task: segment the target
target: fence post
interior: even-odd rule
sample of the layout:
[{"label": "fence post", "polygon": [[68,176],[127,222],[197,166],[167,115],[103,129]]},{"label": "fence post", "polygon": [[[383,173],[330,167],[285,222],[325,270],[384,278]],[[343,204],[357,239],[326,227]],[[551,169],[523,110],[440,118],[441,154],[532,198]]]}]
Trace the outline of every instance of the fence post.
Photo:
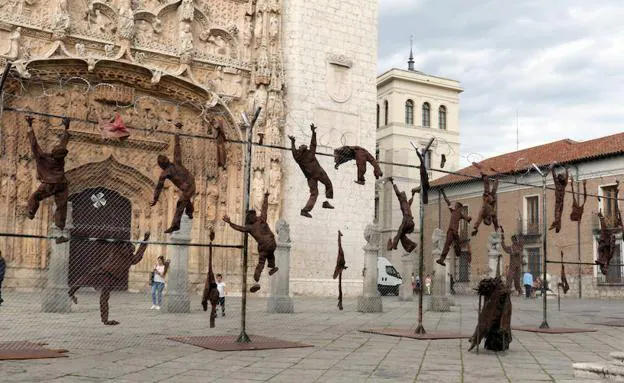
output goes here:
[{"label": "fence post", "polygon": [[[43,292],[42,303],[42,311],[52,313],[67,313],[71,312],[71,301],[68,295],[68,281],[70,250],[70,241],[59,243],[51,242],[51,252],[48,269],[46,286]],[[57,237],[61,236],[70,239],[70,233],[73,228],[72,213],[72,202],[67,202],[67,216],[65,229],[61,230],[53,225],[51,231],[53,236]]]},{"label": "fence post", "polygon": [[378,227],[373,224],[368,224],[363,235],[368,243],[363,247],[364,253],[363,288],[363,294],[357,298],[357,308],[358,312],[368,313],[383,312],[382,300],[377,288],[377,280],[378,276],[377,263],[379,252],[380,232]]},{"label": "fence post", "polygon": [[192,222],[187,216],[183,216],[181,221],[180,230],[171,235],[172,242],[183,243],[173,247],[173,252],[171,256],[171,263],[168,275],[168,285],[166,299],[166,308],[168,313],[190,313],[190,300],[188,286],[188,258],[189,248],[186,244],[190,243]]},{"label": "fence post", "polygon": [[279,219],[276,224],[277,242],[277,246],[275,254],[276,258],[276,265],[280,270],[270,278],[271,294],[267,302],[267,312],[272,313],[294,313],[294,307],[293,301],[289,294],[290,248],[291,250],[291,241],[289,233],[289,225],[284,219]]},{"label": "fence post", "polygon": [[415,252],[413,251],[409,253],[404,253],[401,258],[402,264],[402,270],[403,276],[402,283],[400,288],[400,292],[399,301],[413,301],[414,292],[412,284],[412,279],[414,260]]}]

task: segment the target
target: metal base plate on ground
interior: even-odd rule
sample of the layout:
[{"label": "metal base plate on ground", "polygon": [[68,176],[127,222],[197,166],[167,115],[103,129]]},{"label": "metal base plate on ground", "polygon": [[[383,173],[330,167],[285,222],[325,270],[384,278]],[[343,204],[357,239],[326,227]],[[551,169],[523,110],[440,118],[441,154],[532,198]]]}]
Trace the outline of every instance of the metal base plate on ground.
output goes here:
[{"label": "metal base plate on ground", "polygon": [[36,359],[53,358],[68,357],[64,354],[68,350],[57,349],[45,349],[45,343],[35,343],[27,341],[10,341],[8,342],[0,342],[0,360],[19,360]]},{"label": "metal base plate on ground", "polygon": [[528,326],[512,326],[512,330],[538,333],[555,334],[581,333],[590,332],[596,332],[596,329],[582,328],[571,328],[557,327],[543,328]]},{"label": "metal base plate on ground", "polygon": [[403,337],[421,340],[467,339],[471,337],[470,336],[452,332],[445,332],[441,331],[429,332],[422,334],[417,334],[414,329],[396,328],[374,328],[370,329],[365,329],[359,330],[360,332],[399,337]]},{"label": "metal base plate on ground", "polygon": [[250,335],[251,343],[237,343],[238,336],[199,336],[177,337],[168,337],[167,339],[200,347],[216,351],[235,351],[254,350],[277,349],[312,347],[312,345],[272,338],[254,335]]}]

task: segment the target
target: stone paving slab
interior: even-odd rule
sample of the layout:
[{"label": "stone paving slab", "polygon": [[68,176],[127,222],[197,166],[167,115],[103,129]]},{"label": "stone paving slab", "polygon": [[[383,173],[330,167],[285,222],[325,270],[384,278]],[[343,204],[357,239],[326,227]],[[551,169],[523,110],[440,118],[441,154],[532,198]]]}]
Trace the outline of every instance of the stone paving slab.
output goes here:
[{"label": "stone paving slab", "polygon": [[[241,352],[216,352],[168,340],[171,336],[237,336],[240,331],[240,298],[228,297],[228,316],[217,318],[217,328],[209,329],[209,316],[202,311],[198,297],[192,298],[192,312],[188,314],[171,314],[150,309],[149,296],[142,294],[114,293],[111,298],[111,318],[121,322],[120,326],[108,327],[100,324],[98,294],[79,293],[79,303],[69,314],[46,314],[41,312],[40,293],[3,292],[5,303],[0,308],[0,341],[26,341],[47,343],[50,349],[68,349],[67,358],[39,360],[0,361],[0,382],[7,382],[284,382],[535,382],[546,381],[565,382],[588,381],[574,376],[573,363],[611,361],[610,353],[624,351],[624,328],[599,326],[597,332],[556,335],[515,331],[508,352],[495,353],[481,349],[479,354],[467,351],[469,344],[466,339],[417,340],[359,332],[366,328],[415,328],[418,302],[402,302],[394,297],[383,297],[384,313],[366,314],[355,312],[356,299],[345,298],[345,311],[337,311],[333,298],[321,299],[294,297],[296,312],[292,314],[267,314],[265,299],[254,297],[248,299],[247,332],[312,345],[308,348],[281,350],[253,350]],[[547,315],[551,327],[583,328],[588,321],[603,322],[622,314],[620,301],[595,301],[564,298],[560,313],[553,304]],[[476,323],[477,297],[455,296],[456,304],[450,312],[441,313],[425,311],[423,321],[426,331],[472,334]],[[541,301],[513,297],[512,325],[537,327],[542,321]]]}]

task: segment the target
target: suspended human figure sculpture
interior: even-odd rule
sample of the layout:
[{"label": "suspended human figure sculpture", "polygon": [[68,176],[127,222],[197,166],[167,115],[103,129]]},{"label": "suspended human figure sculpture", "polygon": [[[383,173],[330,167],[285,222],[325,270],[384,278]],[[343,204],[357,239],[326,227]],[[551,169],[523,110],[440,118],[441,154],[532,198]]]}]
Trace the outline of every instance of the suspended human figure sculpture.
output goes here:
[{"label": "suspended human figure sculpture", "polygon": [[[317,144],[316,127],[311,123],[312,136],[309,149],[306,145],[300,145],[299,148],[295,148],[295,136],[289,136],[291,143],[291,150],[294,158],[304,174],[308,182],[310,193],[309,199],[305,206],[301,211],[301,215],[309,218],[313,218],[309,212],[314,208],[318,195],[318,183],[321,182],[325,187],[325,194],[327,199],[333,199],[333,188],[332,183],[328,176],[316,158],[316,150]],[[333,209],[334,207],[327,201],[323,201],[322,208]]]},{"label": "suspended human figure sculpture", "polygon": [[131,243],[125,242],[118,247],[111,248],[105,258],[103,256],[104,261],[80,277],[69,289],[68,294],[74,304],[79,303],[75,294],[81,287],[89,286],[100,290],[100,312],[103,325],[116,325],[120,322],[113,320],[109,320],[109,303],[110,293],[113,289],[124,286],[124,280],[128,274],[131,266],[137,264],[142,260],[148,244],[146,242],[150,238],[150,233],[146,231],[143,241],[135,253],[135,248]]},{"label": "suspended human figure sculpture", "polygon": [[[480,172],[484,187],[483,196],[482,207],[479,213],[477,220],[474,225],[474,229],[470,235],[474,236],[478,233],[478,229],[481,223],[482,223],[488,226],[494,224],[495,231],[498,231],[499,226],[497,216],[497,198],[498,178],[495,178],[490,187],[490,180],[487,174],[484,173],[482,166],[475,162],[471,164],[476,167]],[[492,171],[496,172],[496,169],[491,168]]]},{"label": "suspended human figure sculpture", "polygon": [[357,168],[357,180],[354,182],[361,185],[365,184],[366,163],[368,162],[373,166],[375,179],[379,179],[383,174],[375,158],[365,149],[359,146],[344,146],[334,150],[334,155],[335,169],[338,169],[338,166],[349,161],[355,159]]},{"label": "suspended human figure sculpture", "polygon": [[343,270],[347,269],[344,253],[341,242],[341,238],[343,235],[339,229],[338,234],[338,252],[336,265],[333,276],[333,279],[339,278],[339,282],[338,286],[339,288],[338,303],[337,307],[341,310],[343,310],[342,299],[342,274]]},{"label": "suspended human figure sculpture", "polygon": [[555,229],[555,233],[559,233],[561,229],[561,220],[564,204],[565,191],[568,183],[569,177],[568,169],[565,167],[565,174],[561,173],[557,174],[555,171],[556,162],[551,165],[551,171],[555,187],[555,210],[554,214],[555,216],[554,220],[549,229],[550,230]]},{"label": "suspended human figure sculpture", "polygon": [[[67,204],[69,195],[68,182],[65,175],[65,159],[68,153],[67,146],[70,136],[68,131],[70,123],[69,118],[63,118],[62,122],[65,129],[58,144],[48,153],[43,151],[39,145],[32,126],[33,117],[25,116],[28,126],[28,136],[37,167],[37,178],[41,183],[35,192],[29,197],[28,204],[28,218],[33,220],[40,206],[40,202],[49,197],[54,196],[56,206],[56,210],[54,216],[55,225],[62,230],[65,228],[67,212]],[[66,238],[62,236],[56,239],[56,243],[67,242]]]},{"label": "suspended human figure sculpture", "polygon": [[512,242],[511,246],[507,246],[505,242],[505,237],[504,230],[501,225],[501,244],[504,251],[508,253],[510,258],[508,272],[506,278],[506,285],[507,289],[510,289],[513,282],[519,297],[522,295],[521,279],[522,269],[522,259],[524,248],[524,241],[521,235],[512,235]]},{"label": "suspended human figure sculpture", "polygon": [[563,251],[561,251],[561,282],[557,285],[559,286],[563,289],[564,295],[565,293],[566,295],[570,288],[567,279],[565,271],[565,266],[563,262]]},{"label": "suspended human figure sculpture", "polygon": [[608,225],[604,216],[600,210],[598,214],[600,222],[600,234],[598,238],[598,258],[595,262],[600,268],[602,274],[606,276],[608,272],[608,266],[610,261],[614,254],[615,250],[615,236],[612,229]]},{"label": "suspended human figure sculpture", "polygon": [[460,257],[461,253],[462,243],[459,234],[459,225],[462,219],[468,222],[471,222],[471,217],[464,213],[463,204],[456,202],[452,204],[445,194],[444,190],[440,190],[447,204],[451,214],[446,235],[446,240],[439,259],[435,262],[445,267],[445,260],[452,245],[453,246],[456,257]]},{"label": "suspended human figure sculpture", "polygon": [[572,210],[570,217],[571,221],[577,221],[577,222],[581,221],[584,210],[584,206],[587,199],[587,190],[586,185],[587,181],[583,179],[583,201],[580,205],[581,196],[580,198],[580,190],[578,198],[574,190],[574,182],[571,182],[573,203]]},{"label": "suspended human figure sculpture", "polygon": [[416,244],[407,237],[407,234],[414,232],[414,228],[415,226],[413,216],[411,211],[411,207],[416,193],[416,189],[412,189],[412,195],[408,202],[406,194],[404,191],[399,191],[398,187],[394,184],[392,176],[388,179],[392,184],[396,195],[399,201],[400,207],[402,214],[402,222],[394,239],[388,239],[387,248],[388,251],[397,249],[399,241],[400,241],[404,250],[410,253],[416,248]]},{"label": "suspended human figure sculpture", "polygon": [[244,233],[248,233],[256,240],[258,247],[259,260],[254,273],[254,279],[256,283],[250,288],[250,292],[257,292],[261,288],[259,284],[260,277],[266,263],[268,260],[269,275],[272,275],[279,270],[275,265],[275,257],[274,253],[276,248],[276,244],[275,237],[267,222],[268,202],[269,193],[264,194],[261,214],[259,217],[255,210],[248,210],[246,214],[245,225],[241,226],[234,224],[226,214],[222,219],[230,225],[233,229]]},{"label": "suspended human figure sculpture", "polygon": [[[179,135],[176,130],[174,148],[174,161],[170,162],[169,158],[164,155],[159,155],[157,159],[158,164],[162,170],[158,183],[155,189],[153,201],[149,205],[153,206],[157,203],[165,182],[168,178],[180,191],[175,213],[170,227],[164,233],[171,233],[180,229],[181,218],[184,211],[190,219],[193,219],[194,208],[192,199],[195,194],[196,189],[194,177],[184,166],[182,162],[182,155]],[[176,123],[177,130],[181,129],[182,123]]]},{"label": "suspended human figure sculpture", "polygon": [[[217,316],[217,312],[216,308],[219,302],[219,293],[217,287],[216,279],[213,271],[212,254],[212,247],[210,247],[209,251],[208,270],[204,289],[201,303],[204,311],[207,311],[208,307],[208,301],[211,305],[210,322],[210,328],[215,328],[215,320]],[[209,236],[211,245],[214,239],[215,235],[214,231],[211,228]]]}]

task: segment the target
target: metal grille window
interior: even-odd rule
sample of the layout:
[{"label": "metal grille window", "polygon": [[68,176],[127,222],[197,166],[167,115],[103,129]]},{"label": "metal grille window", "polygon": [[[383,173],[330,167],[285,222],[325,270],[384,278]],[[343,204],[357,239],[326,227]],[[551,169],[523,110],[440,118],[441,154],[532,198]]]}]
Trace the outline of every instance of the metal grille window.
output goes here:
[{"label": "metal grille window", "polygon": [[531,196],[526,198],[526,225],[526,234],[539,234],[539,196]]}]

